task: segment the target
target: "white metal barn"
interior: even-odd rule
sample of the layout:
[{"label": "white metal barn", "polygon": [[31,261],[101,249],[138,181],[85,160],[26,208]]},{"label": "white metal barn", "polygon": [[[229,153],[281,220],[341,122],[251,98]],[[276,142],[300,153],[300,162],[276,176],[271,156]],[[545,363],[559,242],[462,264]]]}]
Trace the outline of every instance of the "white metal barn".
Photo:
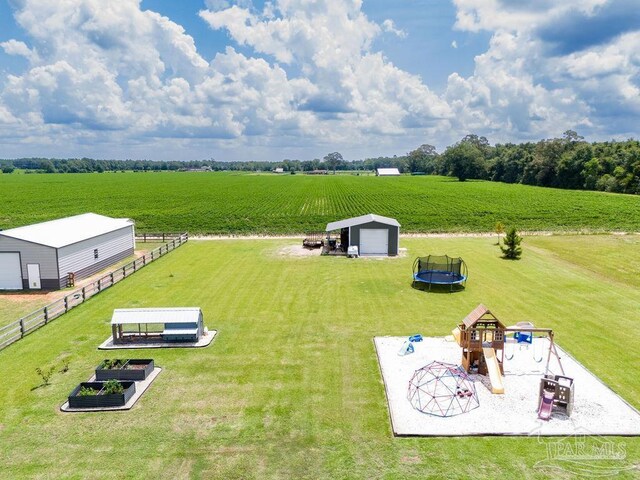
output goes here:
[{"label": "white metal barn", "polygon": [[376,175],[379,176],[399,176],[401,175],[398,169],[399,168],[377,168],[376,171]]},{"label": "white metal barn", "polygon": [[383,255],[393,256],[398,255],[399,247],[399,232],[400,226],[399,222],[395,219],[373,214],[370,214],[334,222],[328,223],[325,232],[340,231],[341,244],[346,247],[353,246],[357,246],[360,255]]},{"label": "white metal barn", "polygon": [[56,220],[0,231],[0,290],[12,290],[35,289],[54,290],[67,287],[71,272],[76,279],[87,277],[133,254],[135,245],[134,232],[134,222],[129,219],[116,219],[92,213],[87,213]]}]

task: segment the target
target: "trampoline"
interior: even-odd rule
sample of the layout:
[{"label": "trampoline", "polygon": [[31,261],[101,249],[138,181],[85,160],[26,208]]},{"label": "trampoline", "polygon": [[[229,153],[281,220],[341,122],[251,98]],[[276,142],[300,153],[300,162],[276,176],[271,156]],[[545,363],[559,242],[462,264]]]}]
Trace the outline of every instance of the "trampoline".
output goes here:
[{"label": "trampoline", "polygon": [[429,255],[429,256],[416,258],[413,265],[413,274],[414,284],[417,283],[427,284],[431,290],[432,285],[449,285],[452,292],[454,285],[457,286],[465,287],[468,276],[468,271],[465,263],[460,257],[454,258],[445,255],[441,256]]}]

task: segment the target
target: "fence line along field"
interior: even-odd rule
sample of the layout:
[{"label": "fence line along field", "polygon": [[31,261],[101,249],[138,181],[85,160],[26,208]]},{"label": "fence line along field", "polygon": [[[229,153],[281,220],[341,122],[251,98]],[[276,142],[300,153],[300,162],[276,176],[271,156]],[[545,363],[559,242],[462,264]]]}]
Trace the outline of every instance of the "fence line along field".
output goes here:
[{"label": "fence line along field", "polygon": [[449,177],[425,176],[380,177],[351,175],[319,176],[202,172],[128,172],[124,173],[0,175],[0,228],[3,229],[90,211],[116,217],[135,218],[138,231],[188,231],[193,234],[289,234],[322,229],[329,221],[369,213],[375,213],[398,218],[404,232],[464,232],[491,231],[497,221],[525,230],[573,230],[640,231],[640,200],[638,196],[545,188],[480,181],[459,182]]}]

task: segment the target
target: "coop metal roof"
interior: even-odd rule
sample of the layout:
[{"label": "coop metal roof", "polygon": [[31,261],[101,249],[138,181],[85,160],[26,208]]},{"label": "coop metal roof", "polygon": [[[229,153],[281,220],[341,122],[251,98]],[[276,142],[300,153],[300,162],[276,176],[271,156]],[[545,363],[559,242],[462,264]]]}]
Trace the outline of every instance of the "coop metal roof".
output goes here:
[{"label": "coop metal roof", "polygon": [[395,219],[374,214],[368,214],[362,216],[341,220],[342,221],[331,222],[327,224],[326,231],[331,231],[363,224],[372,222],[376,222],[389,225],[400,227],[399,222]]},{"label": "coop metal roof", "polygon": [[121,309],[115,309],[112,316],[111,325],[136,324],[153,324],[176,323],[198,323],[201,313],[200,307],[181,307],[167,308],[143,308]]},{"label": "coop metal roof", "polygon": [[0,236],[8,237],[55,248],[59,248],[102,235],[135,224],[131,219],[117,219],[93,213],[87,213],[78,215],[6,230],[0,232]]}]

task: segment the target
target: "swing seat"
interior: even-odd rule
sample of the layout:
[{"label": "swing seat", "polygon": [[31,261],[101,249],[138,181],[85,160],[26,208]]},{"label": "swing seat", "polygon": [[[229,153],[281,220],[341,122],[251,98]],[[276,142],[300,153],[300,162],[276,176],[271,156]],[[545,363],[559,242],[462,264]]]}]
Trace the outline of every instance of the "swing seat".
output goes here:
[{"label": "swing seat", "polygon": [[514,334],[514,338],[518,344],[524,343],[528,344],[532,344],[533,339],[533,335],[532,332],[515,332]]}]

